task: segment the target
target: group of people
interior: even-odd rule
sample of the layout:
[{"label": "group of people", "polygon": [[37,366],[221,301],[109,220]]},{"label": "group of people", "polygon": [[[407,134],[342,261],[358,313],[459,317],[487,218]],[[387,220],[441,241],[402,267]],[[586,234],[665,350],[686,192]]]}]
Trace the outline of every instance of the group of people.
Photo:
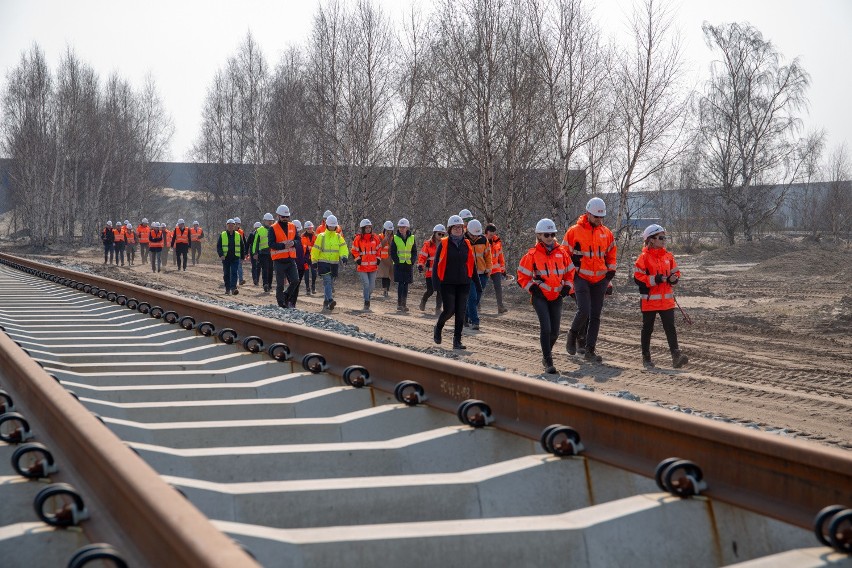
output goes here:
[{"label": "group of people", "polygon": [[192,264],[196,265],[201,257],[201,242],[205,234],[196,220],[190,228],[186,226],[184,219],[178,219],[176,226],[170,229],[165,223],[155,222],[151,223],[144,217],[135,229],[129,220],[114,225],[112,221],[107,221],[100,234],[104,250],[104,264],[113,264],[124,267],[126,255],[129,266],[134,265],[136,254],[136,245],[139,245],[142,264],[147,264],[150,258],[152,272],[160,272],[163,266],[168,264],[168,251],[173,249],[178,270],[186,270],[189,251],[192,252]]},{"label": "group of people", "polygon": [[[545,373],[556,373],[552,351],[559,336],[563,297],[570,296],[575,299],[577,310],[567,334],[566,350],[571,356],[581,352],[587,362],[600,362],[603,358],[595,352],[605,296],[612,294],[617,265],[617,247],[612,233],[603,223],[606,213],[606,205],[602,199],[595,197],[587,201],[586,210],[566,232],[561,243],[557,243],[556,223],[549,219],[541,219],[535,227],[536,243],[519,262],[517,283],[531,294],[531,302],[540,323],[540,342]],[[665,249],[666,231],[661,225],[652,224],[643,231],[644,246],[635,264],[634,281],[639,288],[643,325],[641,335],[642,360],[646,369],[655,367],[650,352],[650,342],[657,314],[662,321],[675,368],[681,368],[689,359],[680,351],[674,320],[675,303],[673,288],[679,282],[680,272],[672,254]]]},{"label": "group of people", "polygon": [[[437,319],[432,333],[435,344],[442,344],[444,326],[453,317],[453,349],[466,349],[462,343],[463,327],[480,328],[479,304],[489,281],[493,284],[499,314],[508,311],[503,302],[502,284],[507,275],[503,246],[494,224],[482,225],[467,208],[449,217],[446,226],[438,223],[419,251],[408,218],[385,222],[377,233],[369,219],[363,219],[349,247],[336,216],[327,209],[322,222],[316,229],[311,221],[292,220],[288,205],[280,205],[274,214],[266,213],[246,235],[239,217],[230,218],[216,241],[216,251],[222,263],[225,294],[238,294],[240,285],[244,285],[243,260],[250,259],[253,284],[270,294],[275,279],[276,303],[285,310],[296,306],[302,282],[308,295],[315,294],[317,277],[323,282],[323,312],[335,310],[334,284],[341,268],[351,255],[362,284],[364,309],[369,312],[373,293],[380,282],[386,298],[392,281],[397,283],[397,312],[408,313],[409,286],[413,283],[415,268],[425,279],[426,288],[418,304],[421,312],[434,294]],[[570,296],[577,306],[567,334],[566,350],[569,355],[581,354],[587,362],[602,362],[596,348],[605,296],[612,294],[617,265],[617,247],[612,232],[603,224],[607,204],[594,196],[559,244],[555,222],[544,217],[535,226],[536,242],[520,260],[517,270],[517,284],[528,292],[540,326],[540,343],[545,373],[557,373],[552,354],[559,335],[564,297]],[[675,300],[673,290],[681,276],[673,255],[665,249],[666,230],[656,223],[643,230],[644,247],[635,264],[633,278],[639,289],[643,322],[640,342],[644,367],[654,368],[649,345],[658,313],[662,322],[675,369],[689,362],[679,348],[674,319]],[[144,264],[150,255],[152,272],[160,272],[162,251],[174,248],[179,270],[187,270],[187,252],[191,249],[193,266],[200,257],[200,247],[204,234],[196,220],[189,229],[180,218],[173,230],[144,218],[135,230],[128,220],[115,226],[108,221],[102,232],[104,263],[124,264],[125,251],[132,266],[138,242]]]}]

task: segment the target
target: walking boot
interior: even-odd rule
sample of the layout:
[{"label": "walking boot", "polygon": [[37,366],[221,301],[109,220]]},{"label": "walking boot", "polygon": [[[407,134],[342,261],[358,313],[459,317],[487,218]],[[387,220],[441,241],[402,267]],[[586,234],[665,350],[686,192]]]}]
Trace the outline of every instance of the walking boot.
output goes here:
[{"label": "walking boot", "polygon": [[328,302],[328,308],[330,311],[334,309],[336,306],[336,301],[333,299]]},{"label": "walking boot", "polygon": [[454,338],[453,347],[454,350],[465,350],[466,348],[461,342],[461,338]]},{"label": "walking boot", "polygon": [[584,361],[593,363],[597,363],[602,361],[602,357],[596,354],[594,350],[586,348],[584,355]]},{"label": "walking boot", "polygon": [[442,340],[442,330],[437,323],[434,327],[433,332],[433,339],[436,344],[441,344]]},{"label": "walking boot", "polygon": [[383,297],[388,297],[389,293],[388,295],[388,290],[386,289],[384,290],[383,291]]},{"label": "walking boot", "polygon": [[577,353],[581,355],[585,354],[586,350],[586,339],[585,335],[577,335],[576,343],[577,345]]},{"label": "walking boot", "polygon": [[402,308],[403,312],[407,312],[406,313],[410,311],[408,307],[407,306],[407,301],[403,301],[402,306]]},{"label": "walking boot", "polygon": [[370,301],[365,301],[364,304],[364,311],[369,311],[370,309]]},{"label": "walking boot", "polygon": [[554,366],[552,356],[544,356],[543,359],[543,364],[545,368],[544,373],[547,374],[558,374],[558,372]]},{"label": "walking boot", "polygon": [[569,330],[567,333],[567,337],[566,350],[569,355],[576,355],[577,351],[577,337],[575,332]]},{"label": "walking boot", "polygon": [[498,314],[501,314],[506,313],[509,311],[508,308],[505,307],[501,305],[502,306],[498,306]]},{"label": "walking boot", "polygon": [[426,303],[426,299],[424,298],[420,300],[419,309],[421,311],[425,311]]},{"label": "walking boot", "polygon": [[645,369],[651,369],[655,368],[655,365],[652,360],[651,357],[650,353],[643,353],[642,355],[642,359],[643,365]]},{"label": "walking boot", "polygon": [[397,307],[397,311],[399,312],[403,312],[404,311],[402,302],[400,301],[398,301]]},{"label": "walking boot", "polygon": [[679,349],[671,350],[672,356],[672,363],[674,368],[677,369],[682,367],[688,363],[688,357],[682,353]]}]

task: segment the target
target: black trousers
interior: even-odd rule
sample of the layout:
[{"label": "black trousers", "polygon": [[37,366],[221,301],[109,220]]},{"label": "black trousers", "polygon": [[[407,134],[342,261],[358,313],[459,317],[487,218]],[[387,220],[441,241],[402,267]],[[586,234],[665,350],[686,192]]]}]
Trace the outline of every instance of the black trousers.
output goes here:
[{"label": "black trousers", "polygon": [[125,242],[117,242],[114,244],[115,252],[115,264],[118,265],[124,266],[125,256],[124,258],[125,246]]},{"label": "black trousers", "polygon": [[308,276],[306,271],[306,275],[304,279],[307,292],[315,292],[317,275],[317,269],[315,263],[310,263],[309,266],[310,273]]},{"label": "black trousers", "polygon": [[257,259],[254,255],[250,256],[251,264],[252,283],[257,286],[260,280],[261,266],[260,267],[259,254]]},{"label": "black trousers", "polygon": [[431,276],[425,279],[426,285],[426,290],[422,298],[422,302],[425,303],[433,294],[437,292],[436,299],[436,309],[441,309],[442,303],[442,296],[440,290],[434,290]]},{"label": "black trousers", "polygon": [[578,308],[570,329],[574,334],[580,334],[584,322],[588,322],[586,338],[586,349],[594,352],[598,336],[605,292],[608,284],[607,280],[603,279],[596,283],[591,283],[579,276],[575,278],[575,295]]},{"label": "black trousers", "polygon": [[260,266],[260,271],[262,283],[265,288],[271,289],[272,284],[273,270],[272,260],[270,254],[259,253],[257,262]]},{"label": "black trousers", "polygon": [[177,265],[178,270],[186,270],[187,266],[187,260],[189,248],[190,247],[189,243],[181,243],[175,245],[175,253]]},{"label": "black trousers", "polygon": [[113,243],[104,243],[104,263],[113,263],[114,248]]},{"label": "black trousers", "polygon": [[557,340],[560,330],[560,325],[563,301],[562,297],[558,297],[554,300],[548,300],[542,295],[534,294],[532,297],[532,304],[538,318],[540,326],[540,344],[543,356],[549,360],[552,356],[552,349]]},{"label": "black trousers", "polygon": [[642,311],[643,324],[641,332],[641,345],[642,353],[646,355],[650,355],[650,347],[651,337],[654,330],[656,315],[659,314],[666,336],[669,347],[672,351],[679,349],[675,324],[675,318],[674,309],[657,311]]},{"label": "black trousers", "polygon": [[[276,301],[280,307],[286,307],[289,300],[294,294],[294,290],[300,285],[296,263],[294,259],[273,260],[276,279]],[[284,289],[284,282],[286,278],[288,285],[286,293]]]},{"label": "black trousers", "polygon": [[457,285],[440,283],[440,292],[443,304],[443,309],[436,324],[440,333],[445,324],[451,317],[455,316],[453,339],[455,343],[461,341],[463,327],[471,283]]}]

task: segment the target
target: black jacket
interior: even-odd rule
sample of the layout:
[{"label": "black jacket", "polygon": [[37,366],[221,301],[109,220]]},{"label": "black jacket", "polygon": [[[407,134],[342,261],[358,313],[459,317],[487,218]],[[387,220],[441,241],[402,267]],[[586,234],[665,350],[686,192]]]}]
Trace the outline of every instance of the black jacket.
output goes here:
[{"label": "black jacket", "polygon": [[467,239],[462,239],[458,246],[450,238],[448,241],[446,263],[445,271],[443,281],[438,277],[438,262],[442,253],[443,241],[439,241],[436,251],[435,260],[435,265],[432,272],[433,286],[438,290],[441,283],[452,285],[456,285],[473,284],[477,290],[481,293],[482,289],[481,284],[475,269],[473,279],[468,274],[467,263],[469,246],[471,246]]}]

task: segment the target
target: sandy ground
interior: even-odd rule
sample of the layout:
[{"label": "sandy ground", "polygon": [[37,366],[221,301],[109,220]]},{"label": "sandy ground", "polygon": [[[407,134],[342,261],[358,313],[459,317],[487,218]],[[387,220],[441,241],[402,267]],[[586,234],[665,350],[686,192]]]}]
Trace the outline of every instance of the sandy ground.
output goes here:
[{"label": "sandy ground", "polygon": [[[679,301],[694,323],[687,326],[680,314],[676,316],[681,347],[690,358],[687,368],[673,370],[659,321],[651,344],[658,369],[649,372],[642,368],[639,345],[641,317],[638,307],[638,293],[626,268],[621,269],[616,280],[616,294],[606,300],[597,352],[605,358],[603,364],[587,364],[565,352],[564,333],[573,315],[573,303],[567,303],[554,361],[562,376],[548,375],[546,379],[572,386],[585,385],[600,393],[613,394],[685,412],[708,415],[834,447],[852,448],[852,249],[777,239],[765,240],[677,258],[684,274],[679,291]],[[498,316],[492,288],[487,291],[481,307],[482,321],[480,331],[465,330],[466,352],[444,350],[451,337],[447,329],[442,347],[433,344],[434,296],[423,313],[417,307],[425,285],[420,277],[409,294],[409,314],[398,314],[394,286],[389,298],[374,293],[371,312],[363,312],[361,287],[351,263],[338,283],[335,298],[339,305],[331,317],[406,347],[451,356],[467,362],[482,362],[532,376],[542,371],[537,322],[526,293],[510,282],[504,289],[509,312]],[[173,262],[159,274],[152,274],[149,266],[103,267],[101,251],[86,248],[60,258],[63,262],[90,264],[93,270],[110,277],[223,300],[221,266],[214,263],[190,266],[188,272],[176,272]],[[274,297],[251,285],[249,263],[245,264],[248,283],[234,301],[263,305],[274,304]],[[319,312],[323,303],[321,295],[308,296],[301,290],[299,309]],[[621,267],[632,266],[632,261],[624,259]]]}]

